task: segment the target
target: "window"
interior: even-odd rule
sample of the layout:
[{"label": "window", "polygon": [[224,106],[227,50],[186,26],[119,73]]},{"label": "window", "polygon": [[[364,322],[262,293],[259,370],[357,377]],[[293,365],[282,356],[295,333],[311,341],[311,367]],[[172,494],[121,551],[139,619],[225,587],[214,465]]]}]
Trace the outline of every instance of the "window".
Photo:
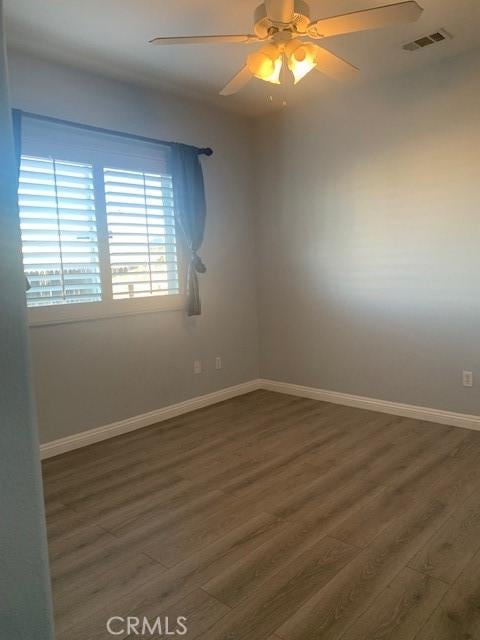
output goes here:
[{"label": "window", "polygon": [[80,130],[67,126],[26,120],[24,121],[18,195],[24,267],[30,288],[26,293],[31,323],[36,324],[68,321],[164,309],[181,309],[184,303],[179,284],[182,267],[177,246],[172,179],[168,164],[169,147]]},{"label": "window", "polygon": [[119,299],[179,293],[174,213],[173,206],[173,187],[171,177],[139,172],[125,171],[107,168],[104,171],[105,192],[113,298]]},{"label": "window", "polygon": [[96,302],[101,300],[101,288],[96,224],[92,167],[88,165],[64,162],[52,159],[22,156],[19,183],[19,206],[25,274],[31,287],[26,294],[28,307],[83,302]]}]

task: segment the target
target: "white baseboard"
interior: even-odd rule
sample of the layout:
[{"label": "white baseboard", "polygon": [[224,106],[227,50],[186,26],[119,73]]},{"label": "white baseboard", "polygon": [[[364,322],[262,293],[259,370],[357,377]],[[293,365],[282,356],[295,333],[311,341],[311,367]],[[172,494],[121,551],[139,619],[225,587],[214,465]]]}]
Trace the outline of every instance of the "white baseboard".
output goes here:
[{"label": "white baseboard", "polygon": [[453,412],[426,407],[399,403],[315,388],[271,380],[259,379],[257,388],[260,388],[281,393],[314,399],[332,403],[364,409],[431,422],[475,430],[480,430],[480,416]]},{"label": "white baseboard", "polygon": [[480,430],[480,416],[458,413],[425,407],[405,404],[315,388],[283,382],[264,379],[256,379],[191,399],[156,410],[40,445],[41,459],[51,457],[138,429],[241,395],[260,389],[348,406],[426,421],[475,430]]},{"label": "white baseboard", "polygon": [[238,385],[225,388],[215,392],[200,396],[156,410],[96,428],[43,444],[40,447],[41,458],[45,459],[110,438],[135,430],[220,402],[259,389],[259,380],[252,380]]}]

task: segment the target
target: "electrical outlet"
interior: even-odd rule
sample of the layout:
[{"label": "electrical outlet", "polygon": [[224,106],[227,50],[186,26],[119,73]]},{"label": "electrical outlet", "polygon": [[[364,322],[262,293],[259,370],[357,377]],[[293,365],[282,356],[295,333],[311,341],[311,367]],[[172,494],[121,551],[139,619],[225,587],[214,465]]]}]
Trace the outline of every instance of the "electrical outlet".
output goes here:
[{"label": "electrical outlet", "polygon": [[217,356],[215,362],[215,366],[217,371],[218,370],[222,369],[222,361],[220,356]]},{"label": "electrical outlet", "polygon": [[465,371],[464,369],[462,376],[463,386],[466,387],[473,387],[473,373],[470,371]]},{"label": "electrical outlet", "polygon": [[201,361],[199,360],[195,360],[193,364],[193,373],[196,374],[201,374],[202,372]]}]

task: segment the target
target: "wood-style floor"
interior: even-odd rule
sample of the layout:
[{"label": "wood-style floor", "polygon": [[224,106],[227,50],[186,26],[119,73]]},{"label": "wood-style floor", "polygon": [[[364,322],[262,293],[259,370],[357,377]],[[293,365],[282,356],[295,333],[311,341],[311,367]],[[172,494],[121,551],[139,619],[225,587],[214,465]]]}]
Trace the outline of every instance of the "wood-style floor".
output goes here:
[{"label": "wood-style floor", "polygon": [[260,391],[46,461],[44,476],[51,563],[58,640],[112,639],[105,626],[109,616],[187,617],[187,640],[415,640],[480,639],[480,433]]}]

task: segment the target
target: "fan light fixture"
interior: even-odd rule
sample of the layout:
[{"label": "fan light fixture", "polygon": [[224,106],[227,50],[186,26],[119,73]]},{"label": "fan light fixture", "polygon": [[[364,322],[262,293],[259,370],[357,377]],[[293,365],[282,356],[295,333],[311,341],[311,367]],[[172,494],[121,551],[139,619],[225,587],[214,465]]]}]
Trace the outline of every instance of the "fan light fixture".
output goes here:
[{"label": "fan light fixture", "polygon": [[248,56],[245,64],[219,93],[224,96],[231,95],[239,91],[254,77],[273,84],[288,83],[290,74],[296,84],[315,68],[328,77],[339,80],[346,80],[354,77],[359,72],[356,67],[335,54],[327,48],[300,39],[303,38],[321,40],[340,35],[410,23],[419,19],[423,10],[415,0],[402,0],[389,4],[318,19],[311,21],[308,2],[304,0],[263,0],[254,13],[254,33],[246,34],[154,37],[150,42],[159,45],[169,45],[229,43],[248,44],[256,42],[265,43],[262,48]]},{"label": "fan light fixture", "polygon": [[316,58],[316,46],[311,44],[298,41],[289,41],[286,45],[280,44],[271,44],[267,45],[260,50],[249,55],[247,59],[247,66],[249,70],[255,77],[267,82],[274,84],[281,84],[281,73],[284,62],[284,60],[293,76],[295,85],[312,70],[316,67],[317,63]]}]

